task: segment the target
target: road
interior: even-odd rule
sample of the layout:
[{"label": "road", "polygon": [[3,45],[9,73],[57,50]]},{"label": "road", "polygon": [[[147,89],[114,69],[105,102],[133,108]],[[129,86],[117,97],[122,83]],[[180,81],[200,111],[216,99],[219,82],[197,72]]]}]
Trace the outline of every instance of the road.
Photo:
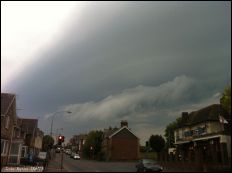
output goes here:
[{"label": "road", "polygon": [[[69,157],[68,155],[64,154],[63,164],[64,168],[69,171],[74,172],[134,172],[136,171],[135,164],[136,163],[135,161],[131,162],[109,162],[102,162],[90,160],[82,160],[84,159],[79,160],[75,160]],[[58,157],[60,157],[60,154],[57,154]]]}]

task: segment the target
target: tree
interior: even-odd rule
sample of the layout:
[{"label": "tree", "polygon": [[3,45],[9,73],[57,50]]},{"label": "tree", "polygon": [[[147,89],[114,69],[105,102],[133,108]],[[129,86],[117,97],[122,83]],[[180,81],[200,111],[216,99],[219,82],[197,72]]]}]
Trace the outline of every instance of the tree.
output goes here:
[{"label": "tree", "polygon": [[163,137],[160,135],[151,135],[149,139],[149,143],[151,148],[156,152],[159,152],[163,150],[161,149],[163,149],[165,145],[165,141]]},{"label": "tree", "polygon": [[166,139],[166,148],[169,148],[174,147],[174,130],[180,125],[181,121],[181,117],[178,118],[173,122],[167,125],[165,131],[165,135],[164,135]]},{"label": "tree", "polygon": [[224,109],[228,111],[230,115],[231,113],[231,87],[230,85],[226,87],[225,86],[224,92],[223,90],[222,97],[220,99],[220,103]]},{"label": "tree", "polygon": [[54,139],[49,135],[45,135],[43,138],[42,145],[42,149],[43,151],[47,151],[52,148],[52,147],[54,143]]},{"label": "tree", "polygon": [[83,153],[86,158],[96,158],[96,156],[98,156],[101,151],[103,138],[103,132],[101,131],[91,131],[88,135],[85,143],[83,147]]}]

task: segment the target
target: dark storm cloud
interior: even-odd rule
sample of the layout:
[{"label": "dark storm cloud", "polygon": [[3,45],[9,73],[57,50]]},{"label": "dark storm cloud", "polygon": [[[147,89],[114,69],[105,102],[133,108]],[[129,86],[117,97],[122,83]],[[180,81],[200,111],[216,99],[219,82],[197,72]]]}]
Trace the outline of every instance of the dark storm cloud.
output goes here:
[{"label": "dark storm cloud", "polygon": [[[219,99],[220,93],[207,99],[198,99],[198,105],[194,106],[191,104],[193,103],[192,98],[198,94],[197,85],[197,80],[184,76],[180,76],[172,80],[155,87],[149,87],[140,85],[134,88],[127,89],[118,94],[108,96],[102,100],[95,102],[94,101],[78,104],[73,104],[60,107],[60,110],[72,111],[72,114],[63,114],[59,115],[57,127],[64,127],[73,134],[77,131],[85,130],[89,129],[90,130],[94,128],[100,129],[108,127],[110,125],[118,126],[119,122],[124,119],[128,120],[132,129],[141,135],[142,142],[150,135],[140,130],[141,125],[150,126],[151,134],[154,128],[157,134],[157,128],[159,129],[158,133],[163,134],[162,129],[163,131],[166,124],[181,114],[181,111],[188,110],[186,111],[197,109],[212,103],[217,103]],[[45,120],[51,119],[51,115],[46,115]],[[46,122],[49,124],[50,121]]]},{"label": "dark storm cloud", "polygon": [[[135,123],[136,119],[130,118],[137,115],[138,120],[142,122],[140,117],[151,114],[157,115],[144,122],[146,126],[152,123],[162,126],[174,118],[167,116],[163,120],[159,112],[163,113],[172,112],[177,106],[177,110],[184,105],[190,105],[212,97],[216,93],[221,91],[226,84],[230,82],[231,72],[231,49],[231,32],[230,2],[103,2],[97,3],[93,2],[87,4],[79,17],[72,16],[68,23],[67,28],[57,40],[60,40],[46,50],[37,55],[37,60],[25,69],[15,80],[8,84],[7,89],[18,94],[20,98],[18,104],[25,108],[25,114],[37,114],[41,115],[53,112],[63,106],[65,108],[70,107],[78,113],[71,117],[78,122],[89,118],[95,121],[88,121],[88,125],[78,124],[77,130],[82,128],[103,126],[102,120],[107,117],[117,121],[122,118],[126,118]],[[141,93],[154,89],[156,93],[170,84],[171,88],[167,95],[158,96],[153,94],[147,94],[152,97],[142,97],[142,101],[134,97],[141,91]],[[115,107],[107,106],[115,97],[126,98],[127,93],[132,93],[131,99],[124,101],[118,101],[121,106]],[[181,80],[177,90],[185,96],[168,104],[176,88],[172,83]],[[74,125],[69,127],[75,129],[74,122],[68,122]],[[187,80],[190,86],[185,86]],[[80,115],[80,119],[74,119]],[[95,116],[100,117],[97,121]],[[130,105],[127,109],[126,105]]]}]

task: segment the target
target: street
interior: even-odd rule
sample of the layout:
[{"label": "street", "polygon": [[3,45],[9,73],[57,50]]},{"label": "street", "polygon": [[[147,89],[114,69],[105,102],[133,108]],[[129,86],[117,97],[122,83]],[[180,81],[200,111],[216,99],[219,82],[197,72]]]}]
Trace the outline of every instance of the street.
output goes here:
[{"label": "street", "polygon": [[[83,159],[79,160],[75,160],[69,157],[69,155],[63,154],[63,170],[61,171],[68,172],[136,172],[136,168],[135,167],[136,161],[112,161],[108,162],[91,160],[87,160]],[[53,168],[51,169],[47,169],[47,172],[58,172],[60,171],[61,155],[60,153],[56,153],[56,158],[52,159],[49,163],[49,165],[54,165],[52,166]],[[163,172],[171,172],[169,171],[176,172],[183,172],[183,170],[168,170],[164,168]]]},{"label": "street", "polygon": [[[91,160],[85,160],[83,159],[79,160],[75,160],[69,157],[69,155],[63,154],[63,168],[68,171],[71,172],[134,172],[136,171],[135,164],[136,163],[135,161],[121,162],[120,161],[116,162],[117,161],[111,162],[103,162]],[[55,162],[60,165],[57,165],[57,168],[61,168],[60,167],[61,154],[57,153],[56,155]]]}]

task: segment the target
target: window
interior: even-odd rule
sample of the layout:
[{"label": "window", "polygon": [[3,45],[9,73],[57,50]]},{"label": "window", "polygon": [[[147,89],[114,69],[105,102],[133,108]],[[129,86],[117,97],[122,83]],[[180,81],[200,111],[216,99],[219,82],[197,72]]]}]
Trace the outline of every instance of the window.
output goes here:
[{"label": "window", "polygon": [[17,127],[15,127],[14,130],[14,138],[20,138],[20,129]]},{"label": "window", "polygon": [[11,150],[10,154],[14,154],[12,155],[18,154],[19,148],[19,143],[12,143]]},{"label": "window", "polygon": [[6,156],[7,154],[8,149],[9,145],[9,141],[2,139],[1,140],[1,156]]},{"label": "window", "polygon": [[4,153],[6,156],[9,148],[9,141],[5,141],[5,146]]},{"label": "window", "polygon": [[3,154],[4,146],[5,143],[4,140],[1,139],[1,156]]},{"label": "window", "polygon": [[27,146],[22,146],[21,154],[21,158],[28,156],[27,155]]},{"label": "window", "polygon": [[19,164],[21,152],[20,153],[21,149],[21,143],[17,142],[13,142],[11,146],[10,157],[9,155],[10,159],[9,157],[9,163],[14,164]]}]

